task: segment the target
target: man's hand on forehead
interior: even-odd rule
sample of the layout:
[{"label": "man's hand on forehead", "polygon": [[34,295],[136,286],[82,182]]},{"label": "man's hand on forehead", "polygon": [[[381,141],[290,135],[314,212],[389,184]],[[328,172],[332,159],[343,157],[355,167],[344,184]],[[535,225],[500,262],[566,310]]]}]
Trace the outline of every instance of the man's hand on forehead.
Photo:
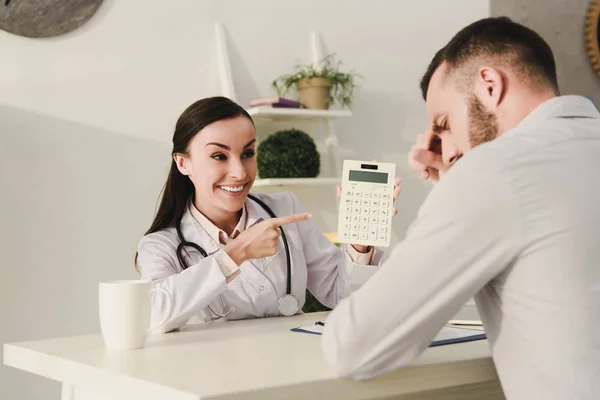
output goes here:
[{"label": "man's hand on forehead", "polygon": [[424,132],[417,136],[416,142],[412,147],[409,153],[409,165],[413,171],[419,175],[423,179],[429,179],[434,183],[438,181],[441,173],[445,172],[450,167],[443,162],[442,147],[442,140],[434,130],[434,124],[429,124],[427,128]]}]

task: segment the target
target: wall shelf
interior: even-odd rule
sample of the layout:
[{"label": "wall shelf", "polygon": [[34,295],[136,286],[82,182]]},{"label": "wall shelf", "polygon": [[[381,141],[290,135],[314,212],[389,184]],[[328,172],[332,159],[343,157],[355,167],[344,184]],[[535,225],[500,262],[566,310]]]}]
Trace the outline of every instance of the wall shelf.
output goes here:
[{"label": "wall shelf", "polygon": [[286,108],[275,108],[268,106],[262,107],[253,107],[246,110],[254,119],[283,120],[301,119],[310,120],[320,120],[318,119],[330,120],[340,118],[351,117],[352,115],[351,111],[341,110],[318,110],[308,109]]},{"label": "wall shelf", "polygon": [[[320,110],[300,108],[282,108],[267,106],[252,107],[248,105],[244,107],[256,124],[257,140],[263,140],[275,131],[288,128],[283,126],[288,124],[292,128],[297,126],[311,136],[314,130],[315,143],[320,156],[322,177],[310,178],[298,178],[256,179],[253,186],[256,192],[269,192],[290,191],[295,193],[308,210],[315,214],[315,222],[322,231],[330,233],[328,237],[335,242],[335,231],[337,227],[335,216],[339,207],[339,201],[335,201],[336,185],[341,184],[342,160],[338,138],[335,131],[335,120],[352,117],[352,111],[348,109],[334,109]],[[224,25],[218,20],[215,24],[215,33],[221,95],[237,101],[236,89]],[[319,70],[324,54],[322,43],[318,32],[313,30],[310,34],[310,41],[313,66]],[[265,92],[262,96],[271,96]]]},{"label": "wall shelf", "polygon": [[333,178],[318,178],[279,178],[257,179],[254,183],[253,187],[281,186],[306,185],[335,185],[341,183],[341,179],[333,177]]},{"label": "wall shelf", "polygon": [[[256,122],[261,122],[266,125],[278,122],[303,121],[324,127],[327,133],[326,149],[333,158],[334,175],[340,177],[342,165],[338,139],[334,128],[333,119],[351,117],[353,113],[349,110],[323,110],[288,108],[263,107],[251,107],[246,109]],[[219,71],[219,76],[222,95],[236,101],[236,94],[225,31],[222,23],[218,20],[215,24],[215,33]],[[323,58],[323,49],[318,31],[312,31],[311,38],[312,62],[315,68],[319,68]],[[282,186],[292,182],[299,182],[293,180],[282,180],[275,186]],[[257,181],[254,186],[268,186]]]}]

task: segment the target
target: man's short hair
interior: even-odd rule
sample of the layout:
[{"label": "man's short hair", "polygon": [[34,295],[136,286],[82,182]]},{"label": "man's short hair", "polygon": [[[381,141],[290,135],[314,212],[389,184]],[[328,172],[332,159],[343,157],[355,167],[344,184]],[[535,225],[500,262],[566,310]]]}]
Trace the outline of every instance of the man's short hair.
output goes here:
[{"label": "man's short hair", "polygon": [[544,86],[551,89],[555,94],[559,93],[554,56],[549,46],[538,33],[522,25],[514,22],[507,17],[484,18],[471,24],[461,30],[441,49],[434,56],[420,83],[423,99],[426,100],[427,92],[431,78],[435,71],[443,62],[447,62],[451,73],[467,63],[478,58],[499,60],[504,63],[509,65],[518,75],[527,80],[534,89]]}]

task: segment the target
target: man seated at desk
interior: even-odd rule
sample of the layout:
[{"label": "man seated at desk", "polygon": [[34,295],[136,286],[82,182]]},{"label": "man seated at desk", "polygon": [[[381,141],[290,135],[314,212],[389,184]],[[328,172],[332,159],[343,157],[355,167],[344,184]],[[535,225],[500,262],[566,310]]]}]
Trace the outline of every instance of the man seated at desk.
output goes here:
[{"label": "man seated at desk", "polygon": [[[342,376],[365,380],[406,365],[426,349],[436,334],[470,297],[474,296],[491,345],[493,357],[505,395],[511,399],[597,399],[600,395],[600,206],[600,180],[600,115],[588,98],[559,95],[553,51],[537,33],[506,18],[488,18],[468,25],[434,56],[421,84],[431,123],[426,133],[419,138],[420,146],[412,154],[423,177],[432,179],[452,165],[431,191],[403,242],[397,246],[379,271],[361,288],[339,304],[329,316],[322,339],[325,356]],[[461,157],[436,154],[435,149],[457,149]]]}]

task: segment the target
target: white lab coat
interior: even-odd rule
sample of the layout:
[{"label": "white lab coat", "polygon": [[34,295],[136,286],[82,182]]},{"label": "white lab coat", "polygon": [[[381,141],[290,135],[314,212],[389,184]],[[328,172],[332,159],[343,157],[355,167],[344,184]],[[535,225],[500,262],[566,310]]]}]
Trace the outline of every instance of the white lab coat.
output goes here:
[{"label": "white lab coat", "polygon": [[[209,256],[203,259],[198,251],[186,246],[184,254],[189,268],[183,271],[177,259],[176,251],[179,241],[175,227],[150,234],[141,239],[138,246],[138,264],[143,280],[151,281],[153,287],[165,288],[172,297],[173,307],[170,317],[157,331],[166,332],[179,328],[187,323],[208,322],[220,318],[209,309],[209,304],[217,313],[224,314],[232,308],[236,310],[221,320],[232,320],[280,315],[277,304],[280,297],[286,294],[287,266],[284,246],[281,237],[278,254],[258,260],[248,260],[240,265],[240,274],[228,284],[213,254],[223,247],[206,232],[187,209],[182,219],[181,228],[184,238],[201,246]],[[353,262],[345,250],[336,246],[321,233],[312,219],[284,226],[291,257],[292,280],[291,285],[292,294],[299,300],[301,309],[305,301],[305,292],[307,287],[315,297],[325,305],[332,308],[343,298],[362,285],[378,268],[383,253],[378,249],[373,260],[373,265],[360,265]],[[258,193],[254,195],[267,204],[277,217],[306,212],[295,195],[288,191],[275,194]],[[168,310],[164,295],[154,291],[152,302],[151,325],[160,322]],[[268,212],[249,198],[246,202],[248,228],[261,219],[270,219]]]}]

